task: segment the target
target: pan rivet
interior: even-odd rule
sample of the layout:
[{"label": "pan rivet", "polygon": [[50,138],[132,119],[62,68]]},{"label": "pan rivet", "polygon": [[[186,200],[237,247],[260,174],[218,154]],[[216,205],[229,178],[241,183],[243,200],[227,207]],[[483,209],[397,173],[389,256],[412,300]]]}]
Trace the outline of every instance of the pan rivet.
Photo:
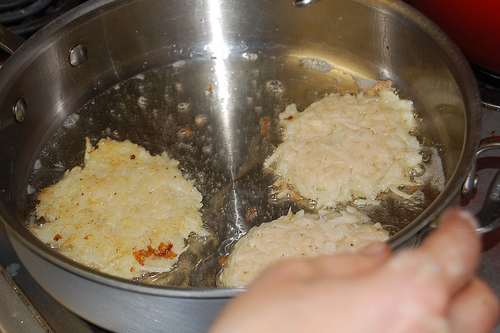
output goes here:
[{"label": "pan rivet", "polygon": [[294,6],[299,7],[303,7],[316,2],[320,0],[293,0],[292,2]]},{"label": "pan rivet", "polygon": [[72,66],[77,67],[87,60],[87,49],[84,45],[78,44],[71,49],[69,56],[69,61]]},{"label": "pan rivet", "polygon": [[22,122],[25,118],[27,110],[27,106],[25,101],[23,98],[19,98],[16,102],[13,108],[13,112],[15,117],[18,122]]}]

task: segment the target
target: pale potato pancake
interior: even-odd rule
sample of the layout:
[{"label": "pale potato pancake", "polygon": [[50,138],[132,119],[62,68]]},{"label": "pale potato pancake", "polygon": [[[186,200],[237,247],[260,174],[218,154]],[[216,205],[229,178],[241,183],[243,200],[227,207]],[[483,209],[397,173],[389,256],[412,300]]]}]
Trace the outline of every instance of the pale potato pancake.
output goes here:
[{"label": "pale potato pancake", "polygon": [[356,211],[350,207],[347,211],[337,212],[330,212],[322,216],[315,214],[305,214],[303,210],[295,214],[290,213],[275,220],[253,228],[236,243],[231,253],[224,264],[224,268],[219,278],[220,283],[225,287],[244,286],[249,284],[267,268],[272,265],[290,258],[310,257],[358,251],[372,242],[378,241],[383,242],[389,238],[388,232],[378,223],[372,224],[367,216]]},{"label": "pale potato pancake", "polygon": [[331,94],[307,107],[303,112],[299,112],[294,104],[289,105],[279,117],[283,130],[283,141],[265,162],[264,167],[278,175],[277,192],[279,198],[290,194],[290,189],[301,196],[316,201],[316,209],[334,208],[340,203],[345,203],[357,199],[374,200],[379,193],[391,191],[399,195],[403,193],[397,187],[420,185],[410,178],[411,171],[419,168],[422,162],[421,147],[417,139],[412,133],[416,128],[417,122],[411,101],[402,99],[390,88],[384,87],[369,94],[360,93],[356,96],[348,94]]}]

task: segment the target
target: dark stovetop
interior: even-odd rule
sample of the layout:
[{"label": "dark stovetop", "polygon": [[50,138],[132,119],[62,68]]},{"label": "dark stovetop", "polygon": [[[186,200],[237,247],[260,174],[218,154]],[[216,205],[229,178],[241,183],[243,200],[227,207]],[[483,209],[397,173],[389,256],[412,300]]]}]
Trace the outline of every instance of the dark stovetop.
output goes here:
[{"label": "dark stovetop", "polygon": [[0,24],[8,28],[13,32],[25,38],[28,37],[54,19],[86,0],[10,0],[0,2]]}]

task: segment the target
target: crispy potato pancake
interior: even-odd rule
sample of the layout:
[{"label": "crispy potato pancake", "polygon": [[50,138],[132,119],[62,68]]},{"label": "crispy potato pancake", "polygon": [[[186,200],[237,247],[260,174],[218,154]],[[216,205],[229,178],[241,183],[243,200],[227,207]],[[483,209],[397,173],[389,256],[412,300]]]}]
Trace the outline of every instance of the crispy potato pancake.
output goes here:
[{"label": "crispy potato pancake", "polygon": [[200,211],[202,196],[192,183],[184,178],[177,166],[179,161],[169,158],[167,154],[152,156],[144,149],[128,141],[121,142],[105,139],[99,141],[97,148],[93,148],[87,138],[84,167],[77,167],[67,171],[63,179],[43,191],[38,198],[39,202],[36,207],[36,218],[46,221],[39,225],[33,225],[29,228],[37,237],[66,256],[100,271],[124,278],[136,278],[147,272],[162,272],[170,270],[186,247],[185,240],[191,232],[203,237],[209,233],[203,228]]}]

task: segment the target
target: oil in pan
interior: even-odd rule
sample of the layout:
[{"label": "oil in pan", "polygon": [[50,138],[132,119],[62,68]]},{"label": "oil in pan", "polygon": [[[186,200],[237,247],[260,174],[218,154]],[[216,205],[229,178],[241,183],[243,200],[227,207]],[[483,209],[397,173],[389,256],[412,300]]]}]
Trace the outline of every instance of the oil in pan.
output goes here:
[{"label": "oil in pan", "polygon": [[[165,151],[173,158],[179,161],[179,167],[187,179],[191,179],[203,196],[202,213],[204,224],[214,237],[208,240],[191,237],[187,241],[190,245],[189,250],[182,254],[176,267],[169,273],[152,273],[143,279],[152,283],[194,287],[216,286],[216,276],[220,268],[219,259],[227,255],[234,243],[252,227],[276,219],[291,210],[295,212],[299,210],[314,211],[314,201],[277,200],[270,194],[275,178],[261,167],[282,139],[277,117],[289,103],[295,103],[300,110],[329,93],[344,92],[357,94],[365,82],[336,69],[324,60],[290,55],[275,57],[244,53],[225,60],[223,67],[217,59],[180,61],[167,66],[150,70],[120,83],[89,101],[86,105],[66,119],[44,147],[35,164],[29,185],[30,198],[27,211],[32,212],[36,203],[36,197],[43,189],[62,178],[65,171],[83,163],[86,136],[90,138],[93,144],[106,137],[120,141],[129,140],[143,147],[153,154],[159,154]],[[376,222],[380,222],[392,235],[419,215],[439,194],[439,187],[435,184],[443,181],[440,172],[433,171],[427,185],[419,189],[418,200],[405,200],[393,194],[380,194],[380,205],[360,208]],[[424,152],[426,168],[433,169],[439,161],[437,150],[429,146]],[[426,143],[431,141],[420,134],[425,131],[418,131],[419,141]]]}]

